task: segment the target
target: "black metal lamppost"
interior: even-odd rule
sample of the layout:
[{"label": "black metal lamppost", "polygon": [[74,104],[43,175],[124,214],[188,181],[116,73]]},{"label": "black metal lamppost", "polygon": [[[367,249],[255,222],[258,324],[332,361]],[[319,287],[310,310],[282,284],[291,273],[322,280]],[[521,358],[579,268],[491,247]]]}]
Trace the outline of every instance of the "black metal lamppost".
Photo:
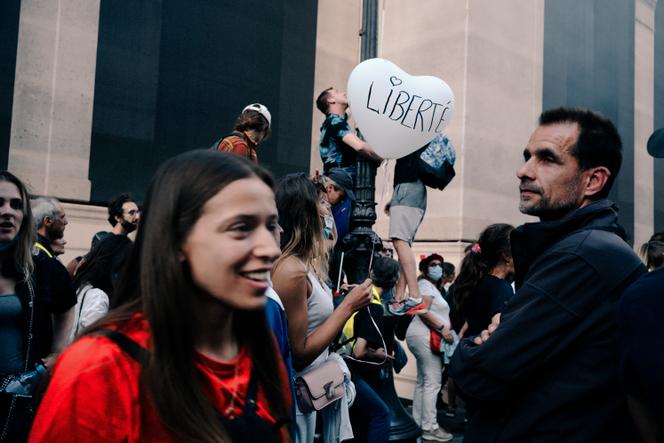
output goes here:
[{"label": "black metal lamppost", "polygon": [[[377,167],[376,163],[360,156],[357,162],[357,176],[354,190],[356,199],[353,204],[350,221],[350,231],[342,241],[342,247],[345,255],[343,268],[350,283],[359,283],[368,278],[372,259],[382,247],[382,239],[371,229],[376,220],[375,181]],[[398,397],[394,385],[392,362],[388,360],[383,377],[372,386],[390,409],[390,429],[389,440],[393,442],[414,442],[421,433],[420,429],[409,414],[405,410]],[[361,34],[361,57],[363,61],[377,56],[377,32],[378,0],[363,0],[363,28]],[[387,316],[384,329],[387,351],[391,352],[394,344],[393,324]]]}]

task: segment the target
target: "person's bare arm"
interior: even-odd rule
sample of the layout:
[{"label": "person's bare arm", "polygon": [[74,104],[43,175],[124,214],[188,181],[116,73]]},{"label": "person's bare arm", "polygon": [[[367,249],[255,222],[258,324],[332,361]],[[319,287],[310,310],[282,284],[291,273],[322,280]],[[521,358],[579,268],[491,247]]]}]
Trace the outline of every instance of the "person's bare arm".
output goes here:
[{"label": "person's bare arm", "polygon": [[458,338],[463,338],[468,329],[468,322],[466,321],[459,332],[458,336],[460,337]]},{"label": "person's bare arm", "polygon": [[352,148],[360,154],[364,156],[377,162],[382,162],[383,158],[376,154],[374,150],[365,142],[358,137],[353,133],[348,133],[342,137],[342,141]]},{"label": "person's bare arm", "polygon": [[[441,319],[436,315],[429,311],[422,314],[418,314],[421,320],[431,329],[440,331],[444,339],[449,343],[453,342],[453,337],[449,329],[445,327]],[[433,297],[428,295],[422,295],[423,301],[426,305],[427,309],[429,309],[433,301]]]},{"label": "person's bare arm", "polygon": [[293,363],[296,370],[301,370],[311,363],[334,339],[354,311],[369,304],[371,300],[370,284],[368,280],[351,291],[344,300],[322,324],[307,337],[308,314],[307,301],[311,290],[307,278],[307,272],[300,260],[294,257],[285,258],[273,271],[273,286],[283,302],[289,326],[289,337],[293,358]]},{"label": "person's bare arm", "polygon": [[379,362],[383,361],[387,358],[393,358],[387,354],[384,348],[373,349],[368,347],[368,343],[365,338],[357,337],[355,345],[353,348],[353,357],[360,360],[372,361]]}]

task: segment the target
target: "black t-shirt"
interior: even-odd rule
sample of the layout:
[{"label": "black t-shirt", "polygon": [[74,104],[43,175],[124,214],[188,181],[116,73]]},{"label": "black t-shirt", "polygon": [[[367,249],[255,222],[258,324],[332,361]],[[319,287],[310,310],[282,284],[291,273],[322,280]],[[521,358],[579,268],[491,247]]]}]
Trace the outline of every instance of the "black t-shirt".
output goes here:
[{"label": "black t-shirt", "polygon": [[408,155],[397,160],[395,165],[394,180],[394,185],[410,182],[414,182],[419,180],[417,166],[418,156],[426,149],[427,145]]},{"label": "black t-shirt", "polygon": [[478,284],[466,303],[462,315],[468,323],[468,329],[465,336],[470,336],[477,335],[491,323],[491,318],[497,313],[501,312],[506,303],[509,301],[514,294],[511,286],[507,281],[488,274]]},{"label": "black t-shirt", "polygon": [[369,313],[365,307],[358,311],[354,319],[354,329],[356,338],[362,338],[367,341],[369,348],[376,349],[383,347],[383,343],[380,335],[376,328],[377,325],[382,333],[383,325],[384,309],[382,305],[372,303],[368,307],[371,313],[371,317],[370,318]]},{"label": "black t-shirt", "polygon": [[455,284],[452,284],[449,288],[446,295],[444,297],[448,303],[450,310],[449,314],[452,328],[459,333],[465,322],[465,320],[456,305],[454,290],[455,292]]},{"label": "black t-shirt", "polygon": [[[377,325],[382,334],[383,329],[384,309],[382,305],[372,303],[369,306],[358,311],[354,318],[354,332],[356,339],[361,338],[367,341],[367,346],[372,349],[383,348],[383,342],[379,333],[376,328]],[[362,377],[368,380],[372,377],[380,370],[381,366],[368,364],[352,360],[346,360],[353,375]],[[370,310],[371,318],[369,315]]]},{"label": "black t-shirt", "polygon": [[36,296],[38,304],[43,308],[35,311],[33,326],[34,347],[39,351],[41,357],[47,356],[51,351],[53,336],[53,327],[50,314],[59,314],[64,312],[76,305],[77,299],[70,277],[64,265],[54,258],[48,257],[44,251],[40,251],[38,255],[34,257],[35,266],[44,279],[39,283]]}]

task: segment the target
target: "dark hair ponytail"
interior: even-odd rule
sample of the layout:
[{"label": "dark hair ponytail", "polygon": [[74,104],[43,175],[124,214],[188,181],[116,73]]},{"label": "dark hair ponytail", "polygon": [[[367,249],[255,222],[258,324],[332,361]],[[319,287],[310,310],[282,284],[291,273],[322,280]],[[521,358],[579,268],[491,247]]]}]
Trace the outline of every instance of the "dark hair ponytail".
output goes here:
[{"label": "dark hair ponytail", "polygon": [[468,302],[474,290],[481,280],[506,258],[511,256],[510,239],[510,234],[514,227],[508,224],[491,224],[481,233],[477,243],[473,245],[470,251],[462,261],[459,273],[454,284],[454,302],[455,310],[465,318]]}]

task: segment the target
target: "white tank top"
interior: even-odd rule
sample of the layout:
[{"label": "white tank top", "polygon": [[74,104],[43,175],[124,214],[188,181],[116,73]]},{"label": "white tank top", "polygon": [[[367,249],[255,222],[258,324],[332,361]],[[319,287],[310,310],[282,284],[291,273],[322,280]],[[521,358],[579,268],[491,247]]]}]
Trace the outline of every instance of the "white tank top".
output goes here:
[{"label": "white tank top", "polygon": [[[311,294],[307,301],[307,337],[326,320],[332,313],[334,309],[331,290],[321,284],[315,275],[309,270],[307,277],[311,284],[312,288]],[[329,352],[327,348],[306,368],[315,366],[326,360]]]}]

